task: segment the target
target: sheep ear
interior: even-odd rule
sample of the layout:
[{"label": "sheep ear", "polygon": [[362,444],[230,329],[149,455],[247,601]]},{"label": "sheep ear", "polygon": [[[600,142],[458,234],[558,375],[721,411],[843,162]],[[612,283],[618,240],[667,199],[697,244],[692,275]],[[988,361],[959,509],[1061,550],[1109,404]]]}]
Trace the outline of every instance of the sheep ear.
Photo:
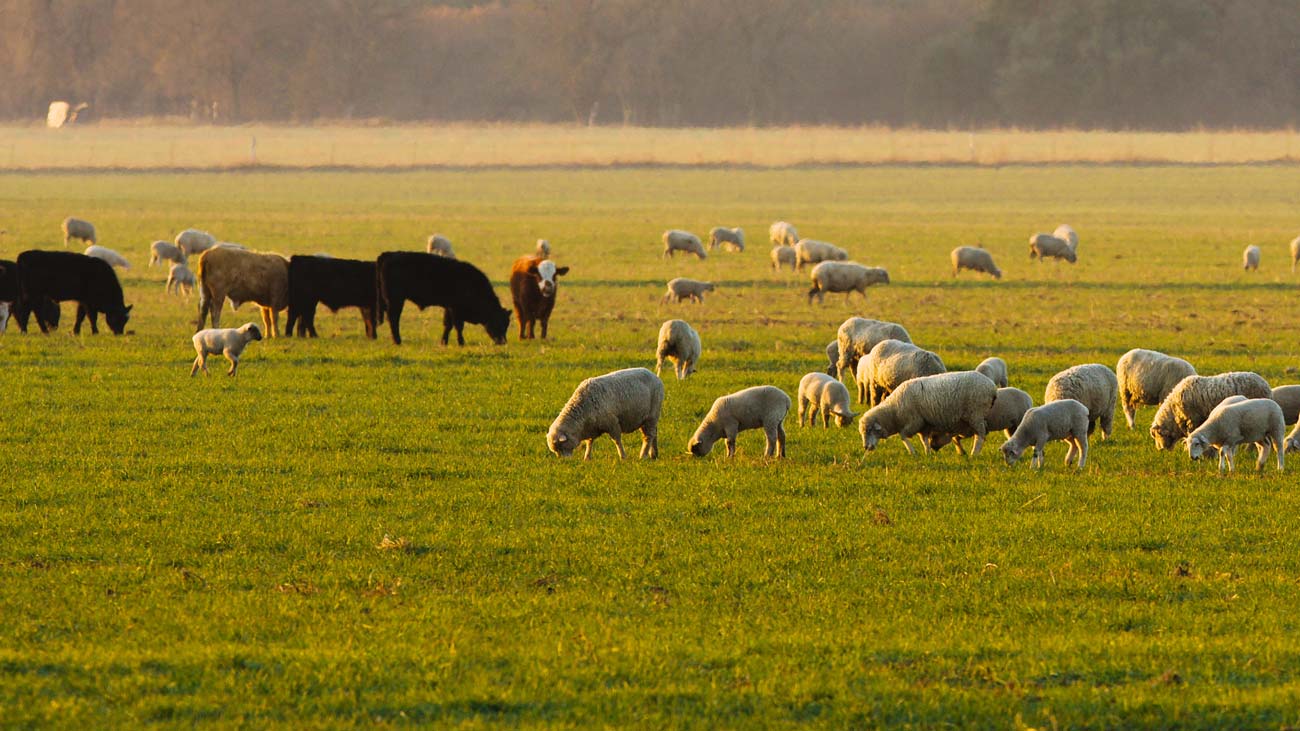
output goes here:
[{"label": "sheep ear", "polygon": [[567,441],[567,436],[562,434],[558,434],[555,440],[558,443],[562,443]]}]

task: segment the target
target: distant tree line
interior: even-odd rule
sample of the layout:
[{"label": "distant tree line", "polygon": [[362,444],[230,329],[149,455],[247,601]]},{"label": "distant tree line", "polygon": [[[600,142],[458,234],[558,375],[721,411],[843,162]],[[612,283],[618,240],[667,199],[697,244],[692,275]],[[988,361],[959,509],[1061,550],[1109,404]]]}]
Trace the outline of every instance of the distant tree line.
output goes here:
[{"label": "distant tree line", "polygon": [[1290,127],[1300,115],[1300,0],[499,0],[487,3],[409,0],[0,0],[0,119],[39,119],[50,101],[90,102],[89,117],[179,116],[218,123],[364,118],[404,121],[570,121],[582,124],[707,125],[857,124],[1181,129],[1196,126]]}]

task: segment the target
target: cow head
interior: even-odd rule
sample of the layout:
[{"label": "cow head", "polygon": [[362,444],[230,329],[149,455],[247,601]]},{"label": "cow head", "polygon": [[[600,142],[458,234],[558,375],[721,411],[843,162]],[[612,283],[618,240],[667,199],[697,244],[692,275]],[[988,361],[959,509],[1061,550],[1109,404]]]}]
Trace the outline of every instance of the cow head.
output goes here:
[{"label": "cow head", "polygon": [[511,312],[509,309],[499,307],[498,312],[493,315],[489,316],[484,325],[487,332],[495,344],[503,346],[506,342],[506,338],[510,320]]},{"label": "cow head", "polygon": [[569,267],[561,267],[557,268],[554,262],[550,260],[544,260],[529,267],[529,274],[535,277],[542,297],[551,299],[555,295],[558,277],[568,273]]},{"label": "cow head", "polygon": [[107,324],[114,334],[119,335],[123,334],[126,325],[129,318],[129,314],[133,306],[128,306],[116,311],[109,311],[105,312],[105,319]]}]

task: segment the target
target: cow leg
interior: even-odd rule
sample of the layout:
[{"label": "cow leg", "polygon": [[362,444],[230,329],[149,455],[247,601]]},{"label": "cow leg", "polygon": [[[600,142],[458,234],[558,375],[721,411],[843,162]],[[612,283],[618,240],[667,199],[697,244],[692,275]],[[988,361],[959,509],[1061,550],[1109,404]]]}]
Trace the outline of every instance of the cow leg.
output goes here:
[{"label": "cow leg", "polygon": [[302,337],[305,333],[305,325],[303,322],[304,318],[300,315],[298,308],[290,305],[285,325],[287,337],[294,337],[295,324],[298,329],[297,336]]},{"label": "cow leg", "polygon": [[[363,324],[365,329],[365,334],[368,339],[376,339],[375,308],[361,308],[361,312],[363,320]],[[314,334],[314,326],[313,331]]]},{"label": "cow leg", "polygon": [[443,317],[443,325],[444,329],[441,338],[441,342],[444,346],[448,345],[450,334],[455,325],[455,317],[453,312],[448,308],[444,308]]},{"label": "cow leg", "polygon": [[515,311],[519,329],[519,340],[525,340],[527,337],[527,320],[524,311],[520,308],[516,308]]},{"label": "cow leg", "polygon": [[81,330],[82,324],[86,317],[86,310],[82,304],[78,303],[73,331],[74,335],[79,335]]},{"label": "cow leg", "polygon": [[92,334],[98,334],[97,320],[98,316],[97,310],[91,309],[87,311],[91,327]]},{"label": "cow leg", "polygon": [[463,335],[464,321],[458,318],[456,318],[454,323],[457,337],[458,346],[465,346],[465,341]]},{"label": "cow leg", "polygon": [[547,339],[548,335],[549,316],[541,318],[541,339]]},{"label": "cow leg", "polygon": [[[214,297],[209,301],[208,310],[212,328],[219,328],[222,311],[224,304],[224,297]],[[200,321],[200,330],[202,327],[202,321]]]}]

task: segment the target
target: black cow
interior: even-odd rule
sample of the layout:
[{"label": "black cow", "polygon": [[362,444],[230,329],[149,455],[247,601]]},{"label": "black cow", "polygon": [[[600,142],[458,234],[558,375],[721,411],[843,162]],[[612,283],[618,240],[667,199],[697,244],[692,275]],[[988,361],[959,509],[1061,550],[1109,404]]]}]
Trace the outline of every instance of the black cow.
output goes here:
[{"label": "black cow", "polygon": [[442,342],[447,343],[451,329],[456,328],[459,344],[464,345],[463,328],[465,322],[482,324],[495,344],[505,344],[511,311],[502,307],[487,276],[479,269],[463,261],[417,252],[385,252],[377,258],[378,308],[387,311],[393,341],[400,345],[400,318],[405,301],[409,300],[422,309],[433,305],[445,308]]},{"label": "black cow", "polygon": [[[16,307],[19,289],[18,281],[18,267],[15,261],[0,260],[0,302],[10,303],[12,306],[7,317],[17,316]],[[43,308],[46,321],[52,328],[56,329],[60,319],[60,312],[58,304],[52,301],[46,301]],[[0,330],[3,330],[4,322],[0,322]]]},{"label": "black cow", "polygon": [[[377,307],[375,262],[310,256],[294,255],[289,261],[289,298],[288,319],[285,332],[292,336],[296,322],[298,336],[317,337],[314,321],[317,304],[323,304],[333,312],[346,307],[360,308],[367,338],[376,339],[376,317]],[[382,310],[378,310],[379,316],[382,323]]]},{"label": "black cow", "polygon": [[124,305],[122,288],[110,265],[99,259],[72,252],[30,250],[20,253],[17,260],[19,286],[15,313],[21,331],[26,332],[30,314],[34,312],[42,332],[46,333],[58,323],[48,316],[51,304],[57,311],[57,303],[74,299],[78,304],[74,333],[79,334],[82,322],[89,316],[92,333],[98,333],[97,316],[103,312],[107,324],[114,334],[123,334],[132,307]]}]

